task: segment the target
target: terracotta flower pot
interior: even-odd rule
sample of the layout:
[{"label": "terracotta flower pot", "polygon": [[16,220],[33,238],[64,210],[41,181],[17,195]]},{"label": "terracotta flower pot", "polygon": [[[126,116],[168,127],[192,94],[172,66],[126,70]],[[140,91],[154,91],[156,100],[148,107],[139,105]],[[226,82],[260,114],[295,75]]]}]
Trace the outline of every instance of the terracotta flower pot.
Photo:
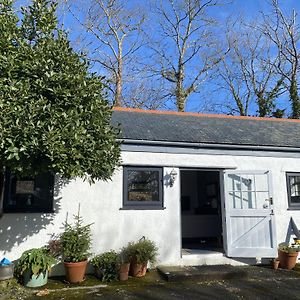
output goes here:
[{"label": "terracotta flower pot", "polygon": [[119,279],[120,281],[124,281],[128,280],[129,271],[130,267],[130,263],[124,263],[120,265],[119,274]]},{"label": "terracotta flower pot", "polygon": [[285,251],[278,250],[278,255],[279,263],[281,268],[290,270],[294,268],[296,264],[298,255],[298,252],[289,253],[283,252]]},{"label": "terracotta flower pot", "polygon": [[79,283],[83,281],[85,277],[85,275],[87,264],[87,260],[80,262],[64,262],[65,271],[66,275],[66,278],[69,283]]},{"label": "terracotta flower pot", "polygon": [[275,270],[277,270],[279,266],[280,261],[279,260],[278,258],[274,258],[276,259],[272,260],[272,268]]},{"label": "terracotta flower pot", "polygon": [[147,270],[147,266],[148,262],[146,262],[139,264],[137,263],[136,259],[133,259],[130,263],[130,267],[129,274],[134,277],[141,277],[145,276]]}]

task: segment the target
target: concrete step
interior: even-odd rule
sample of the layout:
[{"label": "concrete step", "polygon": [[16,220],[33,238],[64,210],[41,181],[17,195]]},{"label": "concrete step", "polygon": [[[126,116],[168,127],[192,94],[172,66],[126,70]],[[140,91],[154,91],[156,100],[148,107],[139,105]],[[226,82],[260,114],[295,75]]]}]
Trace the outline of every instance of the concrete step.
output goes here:
[{"label": "concrete step", "polygon": [[230,265],[214,265],[210,266],[158,266],[157,269],[158,271],[165,280],[172,282],[177,282],[187,280],[198,280],[202,281],[221,280],[232,279],[245,278],[249,275],[244,270]]},{"label": "concrete step", "polygon": [[233,259],[228,257],[222,252],[203,250],[189,250],[189,252],[188,253],[185,249],[182,253],[182,257],[181,258],[176,265],[185,266],[189,266],[212,265],[224,265],[241,266],[249,264],[252,265],[252,264],[256,264],[256,260],[254,259],[237,258]]}]

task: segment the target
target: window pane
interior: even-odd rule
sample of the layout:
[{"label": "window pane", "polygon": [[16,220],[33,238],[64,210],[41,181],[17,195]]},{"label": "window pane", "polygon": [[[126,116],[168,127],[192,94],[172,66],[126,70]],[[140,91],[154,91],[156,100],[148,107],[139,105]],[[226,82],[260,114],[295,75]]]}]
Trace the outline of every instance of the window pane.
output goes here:
[{"label": "window pane", "polygon": [[255,209],[256,207],[256,203],[255,192],[242,192],[242,208],[245,209]]},{"label": "window pane", "polygon": [[255,187],[254,186],[254,177],[253,175],[243,174],[241,177],[241,187],[242,191],[254,191]]},{"label": "window pane", "polygon": [[228,200],[229,208],[240,209],[242,208],[242,205],[241,192],[229,192],[228,196]]},{"label": "window pane", "polygon": [[300,176],[291,176],[289,177],[290,185],[291,197],[299,197],[300,195]]},{"label": "window pane", "polygon": [[298,173],[287,173],[287,182],[288,194],[289,206],[292,208],[299,209],[300,207],[300,174]]},{"label": "window pane", "polygon": [[229,182],[228,189],[231,191],[241,191],[241,179],[239,175],[235,174],[229,174],[228,176]]},{"label": "window pane", "polygon": [[12,174],[7,175],[5,191],[5,201],[4,205],[7,212],[48,212],[52,211],[53,201],[54,175],[48,173],[40,174],[33,178],[18,178]]},{"label": "window pane", "polygon": [[300,204],[300,176],[291,176],[289,177],[290,189],[290,193],[291,197],[290,202],[294,204]]},{"label": "window pane", "polygon": [[256,203],[257,207],[255,208],[261,209],[265,209],[270,208],[271,203],[270,202],[270,197],[269,192],[256,192]]},{"label": "window pane", "polygon": [[128,176],[127,180],[128,190],[128,201],[143,201],[141,202],[148,201],[160,201],[159,196],[159,171],[135,170],[128,170]]},{"label": "window pane", "polygon": [[265,174],[256,174],[255,177],[255,190],[258,192],[268,192],[269,190],[268,175],[267,173]]}]

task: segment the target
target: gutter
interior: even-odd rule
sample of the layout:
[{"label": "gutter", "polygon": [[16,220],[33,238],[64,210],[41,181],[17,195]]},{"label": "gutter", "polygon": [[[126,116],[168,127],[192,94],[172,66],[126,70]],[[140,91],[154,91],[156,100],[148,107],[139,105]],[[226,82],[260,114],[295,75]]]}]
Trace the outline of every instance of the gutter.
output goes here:
[{"label": "gutter", "polygon": [[300,148],[293,147],[265,146],[245,145],[223,144],[216,144],[198,143],[180,142],[158,141],[141,140],[129,139],[118,139],[124,144],[130,145],[153,146],[163,146],[170,147],[193,148],[215,149],[234,150],[242,150],[263,151],[286,152],[300,152]]}]

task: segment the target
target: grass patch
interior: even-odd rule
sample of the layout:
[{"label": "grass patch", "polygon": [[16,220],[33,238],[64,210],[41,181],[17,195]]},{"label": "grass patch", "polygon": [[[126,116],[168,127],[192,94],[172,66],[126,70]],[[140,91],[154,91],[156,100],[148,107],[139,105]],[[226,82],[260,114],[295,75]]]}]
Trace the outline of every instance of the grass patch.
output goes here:
[{"label": "grass patch", "polygon": [[16,279],[10,279],[8,280],[0,281],[0,298],[1,300],[5,300],[25,299],[31,294],[29,290],[25,289],[23,286],[18,283]]}]

